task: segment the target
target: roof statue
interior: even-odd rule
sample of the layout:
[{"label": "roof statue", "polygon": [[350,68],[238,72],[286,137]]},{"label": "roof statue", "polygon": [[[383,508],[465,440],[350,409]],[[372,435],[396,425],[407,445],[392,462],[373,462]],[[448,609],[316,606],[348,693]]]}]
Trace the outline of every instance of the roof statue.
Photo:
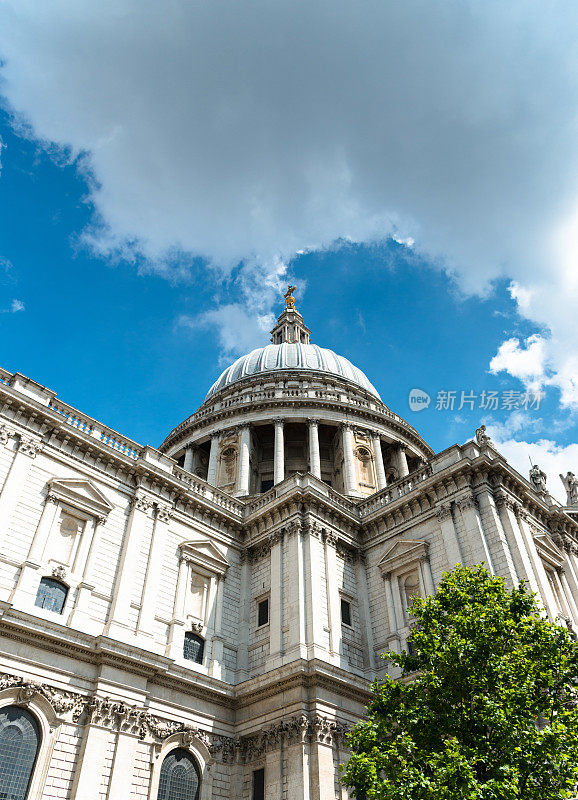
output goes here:
[{"label": "roof statue", "polygon": [[565,477],[560,473],[560,478],[565,488],[567,495],[567,506],[573,506],[578,505],[578,479],[573,472],[569,471]]},{"label": "roof statue", "polygon": [[295,300],[292,293],[296,290],[296,286],[289,285],[287,291],[284,295],[285,300],[287,309],[295,309]]},{"label": "roof statue", "polygon": [[546,474],[542,471],[538,465],[532,465],[529,474],[530,480],[537,492],[542,493],[547,493],[546,484],[547,478]]}]

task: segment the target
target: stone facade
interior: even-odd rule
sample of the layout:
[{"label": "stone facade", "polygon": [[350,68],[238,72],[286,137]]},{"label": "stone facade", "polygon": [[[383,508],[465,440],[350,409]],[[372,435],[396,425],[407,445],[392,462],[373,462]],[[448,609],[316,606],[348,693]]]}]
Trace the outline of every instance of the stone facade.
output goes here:
[{"label": "stone facade", "polygon": [[[548,616],[578,626],[578,516],[517,473],[485,437],[435,454],[411,426],[385,406],[373,391],[343,375],[282,364],[277,370],[254,370],[212,392],[196,414],[174,429],[160,449],[138,445],[59,401],[54,393],[22,375],[0,372],[0,707],[27,708],[37,721],[42,735],[27,797],[90,800],[157,799],[164,758],[177,749],[191,754],[201,774],[200,798],[254,799],[259,791],[256,773],[263,768],[266,800],[344,800],[337,765],[347,759],[345,732],[362,715],[371,679],[386,672],[380,654],[405,647],[411,623],[406,610],[411,596],[431,594],[447,568],[483,562],[511,584],[523,578],[538,593]],[[287,331],[307,349],[310,333],[292,306],[273,331],[283,348]],[[60,590],[64,606],[39,605],[43,586]],[[201,653],[200,664],[185,655],[189,643]]]}]

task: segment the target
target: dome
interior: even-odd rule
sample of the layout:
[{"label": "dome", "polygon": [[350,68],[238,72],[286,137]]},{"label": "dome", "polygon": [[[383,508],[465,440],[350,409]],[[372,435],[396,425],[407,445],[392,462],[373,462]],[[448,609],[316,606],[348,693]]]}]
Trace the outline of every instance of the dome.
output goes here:
[{"label": "dome", "polygon": [[347,380],[380,399],[378,392],[361,370],[356,367],[347,359],[330,350],[310,343],[292,342],[283,342],[279,344],[269,344],[240,357],[224,371],[208,392],[206,399],[228,386],[247,377],[285,370],[308,372],[320,372]]}]

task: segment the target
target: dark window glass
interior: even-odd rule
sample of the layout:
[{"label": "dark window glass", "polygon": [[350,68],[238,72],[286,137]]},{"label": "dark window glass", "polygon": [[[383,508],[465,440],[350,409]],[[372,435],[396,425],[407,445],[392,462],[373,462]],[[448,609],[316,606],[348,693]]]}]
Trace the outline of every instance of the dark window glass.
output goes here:
[{"label": "dark window glass", "polygon": [[258,626],[266,625],[269,621],[269,601],[270,600],[266,599],[259,602],[258,607]]},{"label": "dark window glass", "polygon": [[199,663],[203,663],[204,651],[204,645],[205,643],[203,638],[192,632],[185,633],[184,646],[184,658]]},{"label": "dark window glass", "polygon": [[68,589],[66,585],[53,578],[46,577],[41,580],[37,594],[35,605],[58,613],[62,613],[65,605]]},{"label": "dark window glass", "polygon": [[264,768],[262,768],[257,770],[253,771],[253,779],[252,800],[265,800],[265,772]]},{"label": "dark window glass", "polygon": [[36,720],[27,710],[14,706],[8,706],[0,710],[0,798],[7,800],[26,800],[40,742],[40,729]]},{"label": "dark window glass", "polygon": [[351,604],[347,601],[341,598],[341,616],[343,624],[350,626],[352,625],[351,616]]},{"label": "dark window glass", "polygon": [[195,759],[184,748],[179,748],[170,752],[164,760],[161,768],[157,800],[198,800],[200,793],[200,774]]},{"label": "dark window glass", "polygon": [[274,480],[263,480],[261,483],[261,493],[262,493],[266,492],[272,488],[274,484]]}]

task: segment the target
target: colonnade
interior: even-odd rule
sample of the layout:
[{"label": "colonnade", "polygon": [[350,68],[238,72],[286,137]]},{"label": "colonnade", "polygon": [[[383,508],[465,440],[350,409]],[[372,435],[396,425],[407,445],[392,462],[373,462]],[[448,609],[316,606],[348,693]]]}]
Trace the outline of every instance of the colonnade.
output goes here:
[{"label": "colonnade", "polygon": [[[341,423],[339,427],[344,458],[344,494],[354,496],[358,493],[355,463],[354,440],[354,429],[351,423]],[[250,494],[251,423],[245,423],[235,427],[240,433],[237,488],[235,494],[240,497]],[[272,422],[274,427],[273,485],[283,482],[285,476],[285,419],[276,417]],[[319,436],[319,419],[311,418],[307,420],[309,457],[309,470],[315,477],[321,479],[321,466]],[[376,432],[364,432],[371,437],[377,490],[385,488],[387,482],[380,435]],[[211,437],[207,478],[208,484],[216,485],[219,451],[219,442],[222,436],[227,435],[227,430],[219,433],[213,433]],[[409,470],[406,452],[404,446],[400,444],[396,450],[396,466],[399,479],[409,475]],[[184,468],[192,472],[194,446],[189,444],[185,452]]]}]

